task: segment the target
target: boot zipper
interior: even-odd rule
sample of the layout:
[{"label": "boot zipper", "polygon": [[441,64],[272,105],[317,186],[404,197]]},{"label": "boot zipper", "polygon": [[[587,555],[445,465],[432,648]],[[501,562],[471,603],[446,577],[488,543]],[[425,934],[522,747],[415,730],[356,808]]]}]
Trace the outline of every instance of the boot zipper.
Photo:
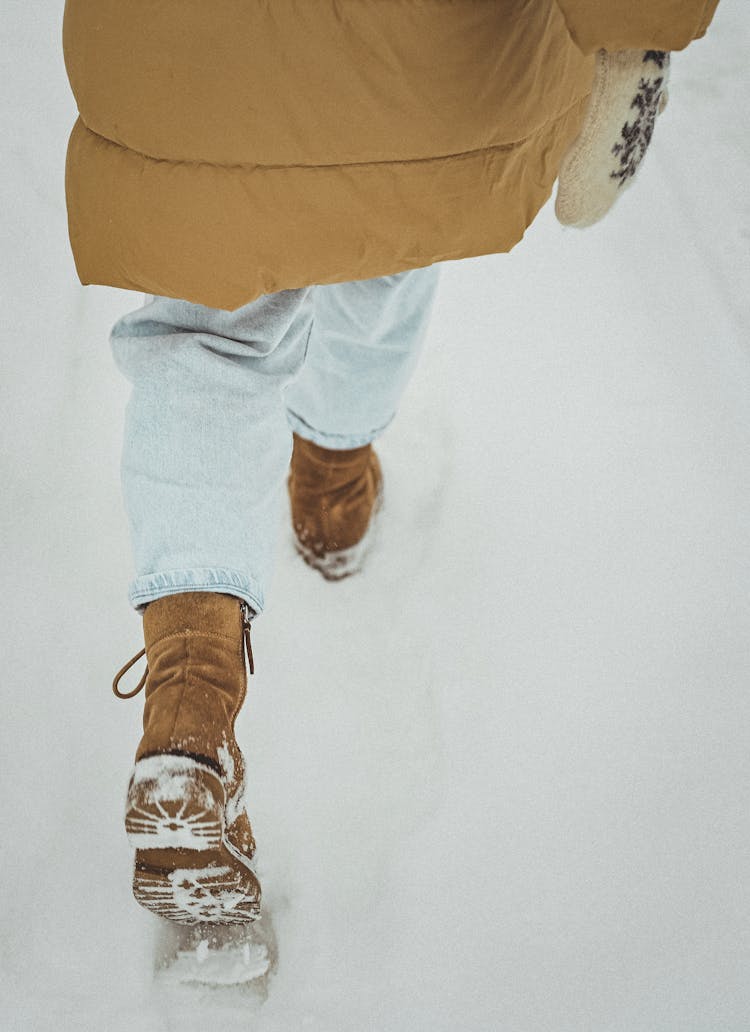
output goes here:
[{"label": "boot zipper", "polygon": [[242,622],[244,642],[248,660],[250,674],[254,675],[254,663],[250,635],[252,615],[255,615],[247,603],[242,600],[241,605]]}]

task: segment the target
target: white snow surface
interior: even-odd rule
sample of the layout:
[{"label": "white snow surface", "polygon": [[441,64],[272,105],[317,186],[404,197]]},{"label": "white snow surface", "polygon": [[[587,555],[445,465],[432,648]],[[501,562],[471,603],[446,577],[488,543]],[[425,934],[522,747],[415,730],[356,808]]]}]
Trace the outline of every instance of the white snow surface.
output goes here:
[{"label": "white snow surface", "polygon": [[201,982],[213,986],[233,985],[242,984],[263,976],[268,969],[269,961],[267,950],[262,944],[249,943],[225,949],[211,948],[208,940],[203,939],[195,950],[179,951],[175,959],[158,974],[160,980],[167,983],[186,983]]},{"label": "white snow surface", "polygon": [[364,574],[328,584],[296,556],[284,526],[269,607],[253,630],[257,671],[237,730],[248,761],[248,804],[259,846],[258,868],[278,942],[278,965],[261,1004],[230,990],[164,992],[153,978],[154,922],[130,895],[131,856],[122,825],[124,795],[139,734],[141,699],[120,703],[109,691],[113,674],[141,645],[140,621],[125,599],[132,566],[117,470],[127,385],[114,368],[106,341],[110,327],[141,296],[77,283],[66,237],[63,172],[66,139],[75,114],[60,55],[61,3],[2,0],[2,442],[2,748],[0,1024],[4,1032],[252,1029],[261,1032],[745,1032],[750,1026],[750,762],[748,750],[750,643],[750,209],[747,191],[750,23],[747,0],[723,0],[706,38],[673,58],[671,99],[638,182],[600,226],[562,231],[549,203],[514,253],[446,264],[424,359],[396,420],[380,444],[387,494],[378,543]]}]

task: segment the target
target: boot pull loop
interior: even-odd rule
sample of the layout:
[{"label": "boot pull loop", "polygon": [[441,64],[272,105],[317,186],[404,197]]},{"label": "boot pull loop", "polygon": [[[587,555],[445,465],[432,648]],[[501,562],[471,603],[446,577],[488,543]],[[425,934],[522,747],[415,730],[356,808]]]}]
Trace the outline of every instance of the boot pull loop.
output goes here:
[{"label": "boot pull loop", "polygon": [[130,670],[132,666],[142,658],[146,652],[144,647],[131,659],[127,662],[115,676],[112,687],[113,693],[120,699],[130,699],[137,695],[143,688],[148,677],[149,669],[147,664],[143,675],[135,688],[128,692],[124,692],[119,689],[119,683],[123,676]]}]

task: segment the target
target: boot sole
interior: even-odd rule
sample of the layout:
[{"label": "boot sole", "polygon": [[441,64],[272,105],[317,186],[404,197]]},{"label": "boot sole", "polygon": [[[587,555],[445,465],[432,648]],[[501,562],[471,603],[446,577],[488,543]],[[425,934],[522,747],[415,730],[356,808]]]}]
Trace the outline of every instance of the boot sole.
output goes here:
[{"label": "boot sole", "polygon": [[193,850],[215,849],[221,844],[225,794],[220,778],[211,768],[189,757],[165,754],[145,758],[136,763],[129,788],[125,824],[130,844],[135,849],[158,849],[181,848]]},{"label": "boot sole", "polygon": [[244,923],[256,919],[260,912],[260,888],[248,858],[226,837],[225,820],[226,797],[223,784],[213,769],[194,758],[161,753],[136,762],[128,793],[125,824],[130,843],[136,851],[133,885],[134,896],[139,903],[160,916],[182,923]]},{"label": "boot sole", "polygon": [[361,571],[375,543],[378,517],[383,501],[382,487],[376,496],[367,529],[360,541],[348,548],[320,555],[300,541],[295,534],[294,543],[297,552],[307,565],[317,570],[326,580],[338,581]]},{"label": "boot sole", "polygon": [[244,871],[237,865],[222,862],[218,852],[213,862],[203,867],[188,866],[171,868],[152,867],[139,851],[136,856],[132,893],[139,904],[159,916],[180,924],[248,924],[260,917],[260,892],[257,881],[250,871]]}]

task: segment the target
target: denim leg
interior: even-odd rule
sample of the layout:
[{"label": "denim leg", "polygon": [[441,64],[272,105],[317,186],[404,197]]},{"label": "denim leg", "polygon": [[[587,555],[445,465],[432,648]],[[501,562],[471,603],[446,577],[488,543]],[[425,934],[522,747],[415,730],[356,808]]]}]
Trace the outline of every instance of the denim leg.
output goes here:
[{"label": "denim leg", "polygon": [[244,599],[257,614],[264,607],[264,588],[270,574],[281,499],[291,452],[291,439],[281,391],[303,364],[312,318],[312,300],[310,287],[267,295],[231,313],[182,301],[158,297],[119,320],[112,330],[111,345],[117,366],[134,386],[127,406],[122,461],[123,496],[131,530],[136,575],[128,593],[136,610],[162,595],[199,590],[229,593]]},{"label": "denim leg", "polygon": [[391,421],[417,362],[428,323],[439,274],[439,266],[435,265],[390,276],[315,287],[312,299],[314,318],[307,357],[302,372],[284,392],[290,426],[301,437],[331,449],[350,449],[372,442]]}]

